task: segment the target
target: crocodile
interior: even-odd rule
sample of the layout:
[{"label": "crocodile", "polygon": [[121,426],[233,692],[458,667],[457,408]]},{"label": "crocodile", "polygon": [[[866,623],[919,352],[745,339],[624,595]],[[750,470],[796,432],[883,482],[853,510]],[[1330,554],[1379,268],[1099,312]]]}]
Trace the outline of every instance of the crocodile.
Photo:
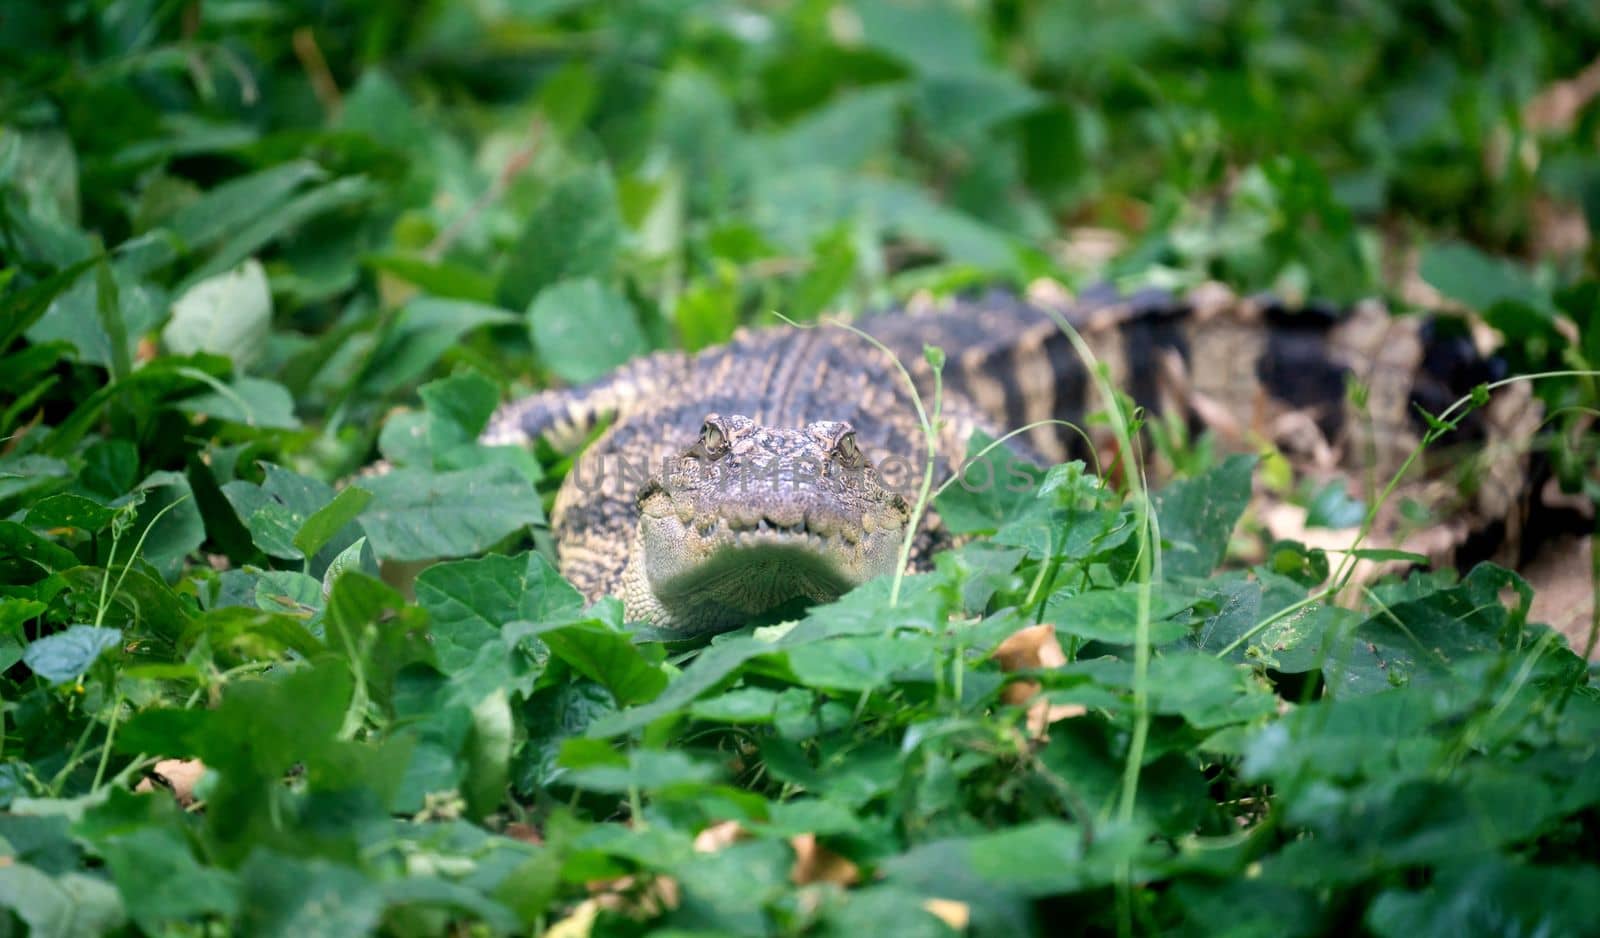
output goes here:
[{"label": "crocodile", "polygon": [[[1358,467],[1383,477],[1400,466],[1421,435],[1418,407],[1434,413],[1494,373],[1467,336],[1440,330],[1438,318],[1393,316],[1373,301],[1343,311],[1317,305],[1297,309],[1209,284],[1179,296],[1154,289],[1126,295],[1105,287],[1074,297],[1055,282],[1038,282],[1022,293],[999,290],[946,299],[915,298],[903,307],[865,317],[856,328],[777,326],[740,330],[728,343],[693,353],[665,351],[638,358],[588,385],[547,390],[502,406],[481,437],[488,444],[528,443],[539,437],[570,451],[608,420],[612,422],[580,453],[557,495],[552,514],[561,571],[589,599],[620,595],[628,617],[686,637],[724,630],[776,609],[833,598],[870,578],[895,571],[930,448],[917,402],[932,399],[936,375],[924,347],[944,349],[938,426],[932,439],[938,475],[955,472],[972,436],[1028,428],[1007,441],[1019,457],[1038,466],[1090,455],[1077,424],[1100,403],[1090,366],[1061,325],[1070,323],[1114,384],[1140,406],[1212,430],[1225,445],[1242,449],[1272,447],[1329,476]],[[1520,484],[1514,458],[1498,479],[1486,474],[1465,511],[1501,517]],[[1515,413],[1489,409],[1462,426],[1480,449],[1504,448]],[[933,512],[924,513],[910,560],[920,565],[946,538]]]}]

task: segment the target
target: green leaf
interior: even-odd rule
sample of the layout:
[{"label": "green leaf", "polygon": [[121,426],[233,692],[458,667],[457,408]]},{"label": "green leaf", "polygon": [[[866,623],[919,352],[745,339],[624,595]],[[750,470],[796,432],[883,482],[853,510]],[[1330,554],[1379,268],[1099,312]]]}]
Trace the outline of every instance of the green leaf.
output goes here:
[{"label": "green leaf", "polygon": [[651,702],[597,719],[589,726],[587,735],[594,738],[607,738],[636,730],[679,710],[726,681],[748,661],[774,650],[768,643],[753,638],[741,637],[712,646],[704,651]]},{"label": "green leaf", "polygon": [[577,622],[540,625],[522,622],[510,624],[505,630],[506,642],[513,644],[525,637],[537,637],[548,647],[554,656],[564,661],[579,673],[605,686],[620,706],[647,702],[658,696],[668,683],[667,675],[660,666],[644,657],[629,634],[598,618],[589,618]]},{"label": "green leaf", "polygon": [[859,17],[864,40],[925,73],[965,73],[984,69],[986,65],[980,28],[959,4],[945,2],[903,3],[892,0],[857,0],[852,6]]},{"label": "green leaf", "polygon": [[304,559],[304,554],[294,543],[294,538],[311,518],[333,500],[334,492],[331,486],[270,463],[261,465],[265,478],[259,486],[238,479],[222,486],[222,492],[250,533],[257,548],[272,556],[288,559]]},{"label": "green leaf", "polygon": [[463,300],[483,304],[494,303],[495,284],[492,279],[474,268],[446,261],[431,261],[403,254],[379,254],[366,257],[365,261],[368,265],[415,285],[427,293],[441,298]]},{"label": "green leaf", "polygon": [[71,468],[65,461],[42,455],[13,455],[0,458],[0,501],[24,495],[39,497],[43,490],[60,487],[72,478]]},{"label": "green leaf", "polygon": [[711,781],[719,775],[714,767],[679,751],[663,751],[636,749],[628,754],[624,765],[592,765],[571,769],[564,780],[575,786],[596,792],[626,794],[631,790],[654,791],[675,786],[701,784]]},{"label": "green leaf", "polygon": [[237,904],[237,881],[230,871],[201,865],[192,854],[188,843],[175,829],[142,826],[100,842],[95,847],[108,866],[126,905],[128,915],[148,932],[157,932],[167,923],[210,915],[232,916]]},{"label": "green leaf", "polygon": [[608,276],[622,242],[623,224],[618,209],[616,189],[610,174],[603,166],[567,175],[550,187],[529,214],[520,237],[507,254],[501,269],[498,297],[509,308],[525,308],[535,296],[561,280]]},{"label": "green leaf", "polygon": [[246,368],[263,350],[272,320],[272,299],[265,271],[260,263],[252,259],[235,268],[194,284],[173,302],[171,318],[162,331],[163,343],[176,353],[186,355],[202,351],[229,357],[238,369]]},{"label": "green leaf", "polygon": [[34,503],[27,512],[26,520],[29,525],[36,528],[75,528],[90,533],[101,531],[117,516],[118,510],[104,505],[85,496],[63,493],[46,497]]},{"label": "green leaf", "polygon": [[352,485],[339,492],[333,499],[306,518],[292,539],[293,546],[305,557],[315,556],[343,527],[351,522],[365,509],[372,499],[372,493],[362,488]]},{"label": "green leaf", "polygon": [[539,622],[566,616],[582,608],[582,597],[540,553],[529,552],[512,557],[492,554],[483,558],[436,564],[421,573],[414,584],[418,603],[429,612],[433,622],[432,632],[441,667],[450,674],[470,664],[481,644],[501,637],[506,624],[519,620]]},{"label": "green leaf", "polygon": [[378,557],[388,560],[425,560],[463,556],[484,550],[526,526],[544,520],[540,500],[526,477],[508,465],[489,465],[481,468],[435,474],[420,470],[402,469],[367,479],[363,484],[375,497],[360,519]]},{"label": "green leaf", "polygon": [[1364,520],[1367,509],[1362,502],[1349,496],[1346,483],[1342,480],[1332,480],[1318,490],[1309,503],[1306,520],[1306,526],[1339,529],[1356,527]]},{"label": "green leaf", "polygon": [[0,907],[10,910],[29,928],[29,934],[54,938],[97,938],[124,927],[126,916],[118,890],[101,877],[80,873],[70,873],[52,877],[31,866],[20,864],[0,865]]},{"label": "green leaf", "polygon": [[980,458],[971,458],[994,441],[979,431],[968,444],[968,460],[962,465],[960,477],[933,501],[943,523],[955,534],[992,532],[1027,513],[1033,506],[1037,489],[1038,470],[1018,458],[1004,445],[994,447]]},{"label": "green leaf", "polygon": [[[20,336],[29,330],[51,307],[56,298],[73,287],[83,273],[99,262],[99,257],[90,257],[54,271],[50,275],[19,289],[6,290],[0,300],[0,349],[6,349]],[[1,290],[6,284],[0,283]]]},{"label": "green leaf", "polygon": [[1465,858],[1437,873],[1427,887],[1416,891],[1392,888],[1377,896],[1367,910],[1366,923],[1375,934],[1392,938],[1442,938],[1469,934],[1534,935],[1580,934],[1593,928],[1593,909],[1587,898],[1600,894],[1600,871],[1592,866],[1555,866],[1515,863],[1499,858],[1485,858],[1474,861]]},{"label": "green leaf", "polygon": [[366,934],[376,929],[385,901],[376,884],[352,867],[320,858],[286,855],[262,846],[254,849],[238,873],[242,887],[239,925],[244,932],[269,938],[318,938]]},{"label": "green leaf", "polygon": [[[1524,270],[1511,261],[1491,257],[1465,243],[1428,244],[1423,250],[1419,270],[1423,279],[1446,295],[1482,313],[1488,313],[1500,304],[1511,303],[1536,315],[1531,317],[1535,322],[1517,326],[1511,333],[1514,337],[1531,334],[1530,327],[1540,320],[1547,320],[1550,314],[1549,298],[1533,281]],[[1514,325],[1521,312],[1493,318]],[[1503,322],[1493,321],[1497,327]]]},{"label": "green leaf", "polygon": [[851,692],[864,692],[886,685],[905,672],[921,670],[934,656],[932,639],[928,636],[900,635],[896,636],[847,636],[792,648],[786,653],[787,663],[799,682],[805,686]]},{"label": "green leaf", "polygon": [[469,368],[457,371],[448,377],[424,384],[418,391],[431,418],[430,434],[435,453],[443,452],[450,446],[473,442],[487,425],[500,401],[500,390],[494,382],[478,371]]},{"label": "green leaf", "polygon": [[527,312],[533,341],[542,359],[559,376],[570,383],[581,383],[596,378],[645,351],[647,347],[631,305],[623,294],[592,279],[578,279],[555,283],[541,290]]},{"label": "green leaf", "polygon": [[110,265],[103,256],[96,268],[96,310],[99,326],[107,338],[109,354],[108,364],[112,383],[120,381],[131,372],[131,361],[127,324],[122,313],[117,285]]},{"label": "green leaf", "polygon": [[[1126,645],[1135,642],[1140,588],[1136,583],[1114,589],[1099,589],[1075,595],[1057,593],[1047,600],[1044,613],[1046,619],[1055,623],[1059,632],[1094,640]],[[1184,604],[1155,587],[1150,602],[1150,642],[1159,646],[1190,634],[1190,624],[1172,615],[1182,609]]]},{"label": "green leaf", "polygon": [[348,177],[334,180],[293,197],[275,211],[258,217],[233,233],[217,250],[214,256],[195,270],[180,286],[185,289],[236,266],[268,245],[322,214],[349,207],[370,199],[379,189],[369,180],[362,177]]},{"label": "green leaf", "polygon": [[365,536],[358,538],[342,551],[330,562],[324,574],[321,587],[322,595],[326,596],[331,591],[333,583],[346,571],[358,571],[376,577],[379,572],[378,561]]},{"label": "green leaf", "polygon": [[294,411],[294,402],[289,391],[276,381],[242,376],[228,385],[215,385],[210,392],[188,397],[178,402],[176,408],[182,412],[246,426],[286,430],[298,429],[301,424]]},{"label": "green leaf", "polygon": [[1256,461],[1254,456],[1237,455],[1229,457],[1220,465],[1195,478],[1174,482],[1155,495],[1153,501],[1159,522],[1161,538],[1173,545],[1163,551],[1161,559],[1162,571],[1169,576],[1208,576],[1221,563],[1233,530],[1249,500],[1252,472]]},{"label": "green leaf", "polygon": [[60,684],[75,680],[90,668],[104,651],[120,647],[122,630],[88,625],[74,625],[63,631],[40,638],[30,643],[24,651],[22,662],[42,679],[52,684]]},{"label": "green leaf", "polygon": [[513,324],[519,318],[509,311],[484,304],[422,296],[411,300],[402,308],[391,327],[382,334],[378,348],[373,352],[361,381],[363,392],[373,395],[387,394],[419,378],[466,334],[484,326]]},{"label": "green leaf", "polygon": [[13,521],[0,521],[0,572],[4,573],[7,582],[29,582],[39,579],[47,573],[63,571],[79,565],[78,558],[70,551]]},{"label": "green leaf", "polygon": [[306,183],[326,178],[326,172],[310,161],[298,160],[283,163],[256,173],[236,178],[216,187],[177,213],[171,221],[172,231],[194,251],[209,247],[247,224],[281,210],[294,191]]}]

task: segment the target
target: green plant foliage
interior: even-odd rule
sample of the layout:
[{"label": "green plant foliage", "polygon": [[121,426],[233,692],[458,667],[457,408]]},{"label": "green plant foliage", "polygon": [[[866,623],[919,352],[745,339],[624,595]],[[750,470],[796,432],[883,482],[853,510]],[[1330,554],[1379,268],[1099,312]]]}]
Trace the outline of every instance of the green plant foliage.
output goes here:
[{"label": "green plant foliage", "polygon": [[1600,12],[1584,3],[834,0],[763,3],[390,0],[0,2],[0,883],[0,931],[46,935],[867,934],[1587,935],[1600,919],[1600,678],[1563,638],[1531,618],[1529,583],[1495,564],[1385,578],[1360,594],[1331,592],[1353,560],[1421,565],[1396,549],[1329,553],[1290,539],[1234,551],[1254,485],[1293,493],[1310,528],[1358,525],[1383,506],[1380,486],[1285,480],[1272,458],[1226,457],[1153,414],[1148,437],[1184,477],[1128,492],[1137,458],[1033,468],[998,447],[931,499],[957,544],[896,584],[881,578],[793,620],[686,644],[627,621],[616,599],[587,604],[555,567],[547,511],[568,456],[477,442],[500,402],[538,388],[589,381],[635,355],[725,342],[737,328],[1036,278],[1180,288],[1218,278],[1237,290],[1340,302],[1431,289],[1497,329],[1514,372],[1557,372],[1534,387],[1550,416],[1531,446],[1567,497],[1600,503],[1600,291],[1594,242],[1561,235],[1600,229],[1600,104],[1544,95],[1600,57]]}]

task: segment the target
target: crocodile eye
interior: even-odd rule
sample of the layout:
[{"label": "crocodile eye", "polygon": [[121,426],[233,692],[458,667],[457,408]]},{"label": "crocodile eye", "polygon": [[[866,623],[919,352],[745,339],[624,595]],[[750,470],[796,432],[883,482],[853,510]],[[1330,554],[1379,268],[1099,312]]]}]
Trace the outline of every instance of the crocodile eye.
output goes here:
[{"label": "crocodile eye", "polygon": [[718,421],[708,419],[702,426],[700,433],[699,443],[706,453],[714,458],[720,456],[726,449],[728,445],[727,434]]},{"label": "crocodile eye", "polygon": [[833,455],[840,463],[848,468],[860,468],[866,461],[857,444],[855,431],[847,431],[838,438],[833,447]]}]

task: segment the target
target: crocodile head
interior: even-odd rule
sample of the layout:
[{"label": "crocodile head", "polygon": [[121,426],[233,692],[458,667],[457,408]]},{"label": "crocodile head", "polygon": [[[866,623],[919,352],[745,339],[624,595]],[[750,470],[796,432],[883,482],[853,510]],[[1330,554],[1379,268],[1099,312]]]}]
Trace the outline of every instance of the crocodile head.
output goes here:
[{"label": "crocodile head", "polygon": [[629,617],[688,634],[724,630],[796,603],[828,601],[870,578],[894,570],[911,515],[906,499],[884,487],[846,422],[816,421],[800,430],[767,427],[745,416],[707,415],[698,440],[642,487],[637,499],[639,518],[622,589]]}]

